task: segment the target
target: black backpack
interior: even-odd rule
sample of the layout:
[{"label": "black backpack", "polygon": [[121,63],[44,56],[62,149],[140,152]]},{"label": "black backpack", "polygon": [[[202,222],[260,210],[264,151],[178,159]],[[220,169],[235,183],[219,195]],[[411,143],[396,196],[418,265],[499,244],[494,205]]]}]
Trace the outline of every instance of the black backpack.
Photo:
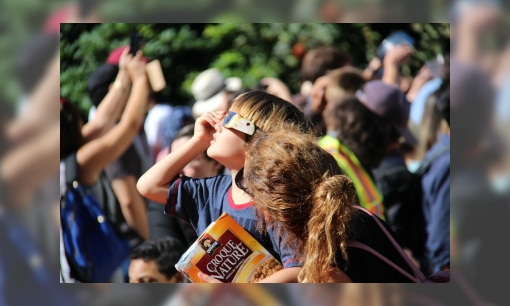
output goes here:
[{"label": "black backpack", "polygon": [[407,248],[411,250],[414,258],[420,262],[420,269],[425,275],[429,275],[429,266],[426,257],[426,244],[427,238],[426,223],[423,208],[423,204],[422,177],[429,169],[434,161],[441,155],[450,151],[450,146],[446,145],[441,147],[431,156],[424,160],[417,171],[412,176],[409,188],[409,199],[406,204],[391,212],[391,218],[395,223],[399,225],[397,230],[395,230],[399,243],[403,248]]}]

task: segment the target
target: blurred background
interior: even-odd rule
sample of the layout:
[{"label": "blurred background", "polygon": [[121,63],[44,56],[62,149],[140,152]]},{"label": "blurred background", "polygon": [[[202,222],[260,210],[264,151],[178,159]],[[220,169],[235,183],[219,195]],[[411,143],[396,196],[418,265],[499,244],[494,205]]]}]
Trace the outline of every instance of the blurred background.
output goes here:
[{"label": "blurred background", "polygon": [[[510,175],[507,143],[510,139],[510,49],[508,38],[508,2],[492,0],[436,1],[373,0],[369,1],[198,1],[193,5],[186,1],[79,1],[5,1],[0,2],[0,122],[2,127],[0,137],[0,305],[80,305],[211,305],[231,303],[243,305],[509,305],[507,280],[510,270],[510,244],[507,237],[510,227]],[[152,57],[160,58],[170,86],[173,75],[165,68],[174,67],[176,78],[186,81],[181,85],[167,88],[164,93],[175,104],[187,104],[190,98],[189,87],[194,74],[211,66],[222,68],[226,76],[240,74],[247,84],[253,83],[259,74],[278,76],[291,84],[299,77],[295,75],[301,44],[304,49],[323,44],[330,44],[350,52],[357,67],[365,67],[381,41],[392,29],[404,29],[419,39],[420,50],[404,70],[411,74],[439,51],[449,50],[459,65],[452,68],[452,97],[457,97],[452,116],[453,128],[451,180],[452,283],[431,285],[358,284],[340,285],[277,285],[252,287],[231,285],[214,286],[114,285],[58,285],[58,232],[55,223],[58,218],[57,158],[50,155],[58,137],[57,96],[62,93],[72,96],[85,114],[90,105],[84,93],[85,75],[114,48],[127,42],[129,30],[137,28],[146,40],[144,51]],[[80,24],[88,22],[172,22],[300,22],[396,22],[413,24],[268,24],[235,26],[231,24]],[[256,41],[266,35],[269,42],[281,41],[281,44],[255,45],[264,57],[243,63],[250,51],[237,48],[244,41]],[[185,66],[184,55],[194,50],[205,54]],[[35,106],[22,116],[17,115],[26,101]],[[274,63],[263,68],[257,65],[268,57],[275,58]],[[50,64],[61,60],[62,66],[53,71]],[[477,80],[485,80],[486,86],[474,86]],[[449,22],[450,26],[443,24],[419,24],[431,22]],[[164,53],[174,56],[163,59]]]},{"label": "blurred background", "polygon": [[376,55],[377,50],[383,39],[396,30],[403,30],[416,40],[416,49],[410,61],[403,66],[403,76],[414,76],[426,61],[433,59],[439,54],[449,54],[450,29],[449,24],[301,24],[237,24],[231,23],[215,24],[63,24],[61,30],[60,50],[61,66],[61,94],[78,103],[85,115],[92,104],[86,93],[87,78],[99,64],[103,63],[111,51],[120,46],[129,44],[129,34],[135,31],[140,33],[145,43],[142,48],[144,55],[151,59],[159,59],[168,85],[161,93],[163,101],[169,101],[174,105],[193,104],[191,84],[199,73],[210,68],[218,68],[225,78],[240,77],[245,88],[254,88],[263,77],[273,77],[281,79],[289,88],[292,93],[299,92],[301,60],[307,51],[320,46],[332,46],[350,55],[354,66],[363,70]]}]

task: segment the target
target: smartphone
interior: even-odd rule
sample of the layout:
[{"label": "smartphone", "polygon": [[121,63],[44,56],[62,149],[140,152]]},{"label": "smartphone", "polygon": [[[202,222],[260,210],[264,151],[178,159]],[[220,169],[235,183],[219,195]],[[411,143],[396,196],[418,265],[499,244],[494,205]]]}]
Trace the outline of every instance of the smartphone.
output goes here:
[{"label": "smartphone", "polygon": [[387,51],[397,45],[402,44],[406,44],[413,48],[415,44],[415,40],[405,32],[400,30],[391,34],[383,40],[377,51],[377,56],[382,60],[384,57]]},{"label": "smartphone", "polygon": [[130,37],[130,49],[129,53],[133,55],[134,55],[137,53],[140,48],[141,42],[141,37],[139,33],[137,32],[133,32]]}]

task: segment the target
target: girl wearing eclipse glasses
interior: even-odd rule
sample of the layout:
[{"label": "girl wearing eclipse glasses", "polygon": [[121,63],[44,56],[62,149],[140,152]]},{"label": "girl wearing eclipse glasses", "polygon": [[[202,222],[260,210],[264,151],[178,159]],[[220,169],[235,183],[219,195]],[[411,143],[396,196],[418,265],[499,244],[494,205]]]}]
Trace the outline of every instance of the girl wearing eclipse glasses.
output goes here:
[{"label": "girl wearing eclipse glasses", "polygon": [[[243,171],[246,155],[246,146],[257,131],[268,131],[286,128],[307,132],[306,121],[302,112],[290,103],[275,96],[262,91],[252,91],[240,95],[230,103],[228,112],[220,111],[207,113],[196,119],[194,136],[147,171],[138,181],[137,188],[144,197],[165,205],[164,214],[176,215],[189,222],[199,235],[225,211],[233,218],[268,250],[277,259],[283,264],[283,269],[261,281],[274,283],[287,282],[296,282],[300,271],[301,264],[292,250],[283,244],[281,232],[277,229],[278,225],[261,229],[258,225],[259,219],[253,206],[253,200],[242,185]],[[214,177],[198,179],[178,175],[185,166],[205,151],[212,158],[216,160],[230,170],[231,176],[219,175]]]}]

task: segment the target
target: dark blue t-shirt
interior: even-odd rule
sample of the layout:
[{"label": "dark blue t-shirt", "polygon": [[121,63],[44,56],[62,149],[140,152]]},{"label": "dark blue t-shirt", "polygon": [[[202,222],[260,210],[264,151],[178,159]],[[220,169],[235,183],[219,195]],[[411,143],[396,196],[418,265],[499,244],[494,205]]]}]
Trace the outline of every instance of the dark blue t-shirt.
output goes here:
[{"label": "dark blue t-shirt", "polygon": [[282,240],[275,229],[268,229],[266,234],[260,232],[257,228],[258,219],[253,206],[253,202],[246,203],[241,205],[235,205],[232,198],[232,180],[231,176],[220,175],[215,177],[200,179],[195,179],[183,176],[174,181],[170,186],[165,211],[166,214],[175,215],[190,223],[197,233],[197,235],[201,235],[206,228],[213,222],[217,220],[223,212],[227,213],[246,230],[258,241],[277,259],[283,264],[284,268],[296,267],[301,266],[292,250],[284,245]]}]

